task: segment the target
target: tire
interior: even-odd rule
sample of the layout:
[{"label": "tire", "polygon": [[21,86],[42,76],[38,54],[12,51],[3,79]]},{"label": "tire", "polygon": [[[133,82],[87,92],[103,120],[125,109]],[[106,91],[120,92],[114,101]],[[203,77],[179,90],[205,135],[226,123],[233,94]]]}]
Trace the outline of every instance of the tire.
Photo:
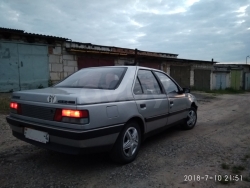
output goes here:
[{"label": "tire", "polygon": [[188,112],[187,118],[185,118],[185,122],[182,124],[182,128],[186,130],[188,130],[193,129],[196,124],[197,120],[197,110],[193,107],[191,107]]},{"label": "tire", "polygon": [[124,128],[120,134],[113,148],[110,153],[110,156],[113,161],[124,164],[132,162],[136,157],[138,153],[140,147],[141,141],[141,131],[139,126],[138,123],[133,121],[134,122],[129,122]]}]

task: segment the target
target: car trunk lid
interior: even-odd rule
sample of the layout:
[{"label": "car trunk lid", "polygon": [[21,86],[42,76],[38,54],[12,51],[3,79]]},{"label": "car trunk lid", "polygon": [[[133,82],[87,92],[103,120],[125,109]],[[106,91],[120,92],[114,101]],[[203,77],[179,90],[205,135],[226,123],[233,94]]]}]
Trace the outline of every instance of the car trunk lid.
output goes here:
[{"label": "car trunk lid", "polygon": [[77,93],[79,93],[80,88],[70,88],[70,90],[65,88],[47,88],[43,89],[29,90],[24,91],[14,92],[12,96],[12,99],[17,99],[23,101],[29,101],[43,103],[65,104],[72,105],[76,105],[77,101]]}]

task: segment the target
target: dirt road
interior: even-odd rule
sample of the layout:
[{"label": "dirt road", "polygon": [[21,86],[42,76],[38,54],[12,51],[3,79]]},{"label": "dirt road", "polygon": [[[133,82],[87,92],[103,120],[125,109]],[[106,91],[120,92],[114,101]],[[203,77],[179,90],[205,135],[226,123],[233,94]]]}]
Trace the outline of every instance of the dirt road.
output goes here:
[{"label": "dirt road", "polygon": [[[250,187],[250,97],[250,93],[234,95],[220,95],[216,96],[209,94],[195,93],[199,101],[198,120],[197,125],[193,130],[187,131],[183,131],[178,127],[173,128],[151,138],[144,142],[137,158],[133,163],[121,166],[110,161],[106,154],[97,154],[85,156],[72,156],[48,151],[23,142],[14,138],[5,120],[5,115],[0,115],[0,187],[98,187],[178,187],[182,188],[187,187],[225,187],[222,183],[229,183],[225,186],[234,187]],[[222,176],[230,181],[229,177],[223,175],[239,175],[240,181],[233,181],[231,176],[231,181],[227,182],[224,181],[218,182]],[[218,181],[215,183],[215,175]]]}]

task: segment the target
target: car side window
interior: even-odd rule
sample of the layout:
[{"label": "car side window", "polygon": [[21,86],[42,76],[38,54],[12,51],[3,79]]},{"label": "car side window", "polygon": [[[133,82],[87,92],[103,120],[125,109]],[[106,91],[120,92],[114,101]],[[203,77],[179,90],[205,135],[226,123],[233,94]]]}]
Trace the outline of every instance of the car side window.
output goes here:
[{"label": "car side window", "polygon": [[160,80],[167,94],[170,93],[177,93],[179,91],[177,85],[166,75],[162,73],[158,72],[154,72]]},{"label": "car side window", "polygon": [[133,90],[134,94],[142,94],[143,93],[141,85],[138,79],[138,77],[137,77],[135,82],[134,89]]},{"label": "car side window", "polygon": [[162,91],[155,77],[151,71],[147,70],[139,70],[138,73],[138,79],[139,79],[138,81],[141,85],[141,87],[143,91],[144,94],[161,94],[162,92]]}]

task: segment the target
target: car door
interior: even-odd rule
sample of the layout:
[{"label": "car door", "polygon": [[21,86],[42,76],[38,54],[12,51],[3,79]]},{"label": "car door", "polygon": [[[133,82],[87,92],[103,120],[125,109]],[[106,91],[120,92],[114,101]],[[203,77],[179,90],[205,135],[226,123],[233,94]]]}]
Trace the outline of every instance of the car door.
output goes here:
[{"label": "car door", "polygon": [[163,89],[154,75],[151,70],[149,70],[139,69],[137,75],[133,89],[133,93],[137,106],[139,113],[144,117],[146,124],[146,132],[149,132],[158,128],[163,127],[167,125],[168,105],[169,105],[167,97]]},{"label": "car door", "polygon": [[155,71],[156,72],[154,72],[159,79],[164,88],[168,98],[168,100],[169,106],[168,104],[169,109],[168,120],[167,124],[170,125],[183,119],[187,117],[188,99],[185,93],[179,91],[182,89],[168,76],[165,74],[164,73]]}]

